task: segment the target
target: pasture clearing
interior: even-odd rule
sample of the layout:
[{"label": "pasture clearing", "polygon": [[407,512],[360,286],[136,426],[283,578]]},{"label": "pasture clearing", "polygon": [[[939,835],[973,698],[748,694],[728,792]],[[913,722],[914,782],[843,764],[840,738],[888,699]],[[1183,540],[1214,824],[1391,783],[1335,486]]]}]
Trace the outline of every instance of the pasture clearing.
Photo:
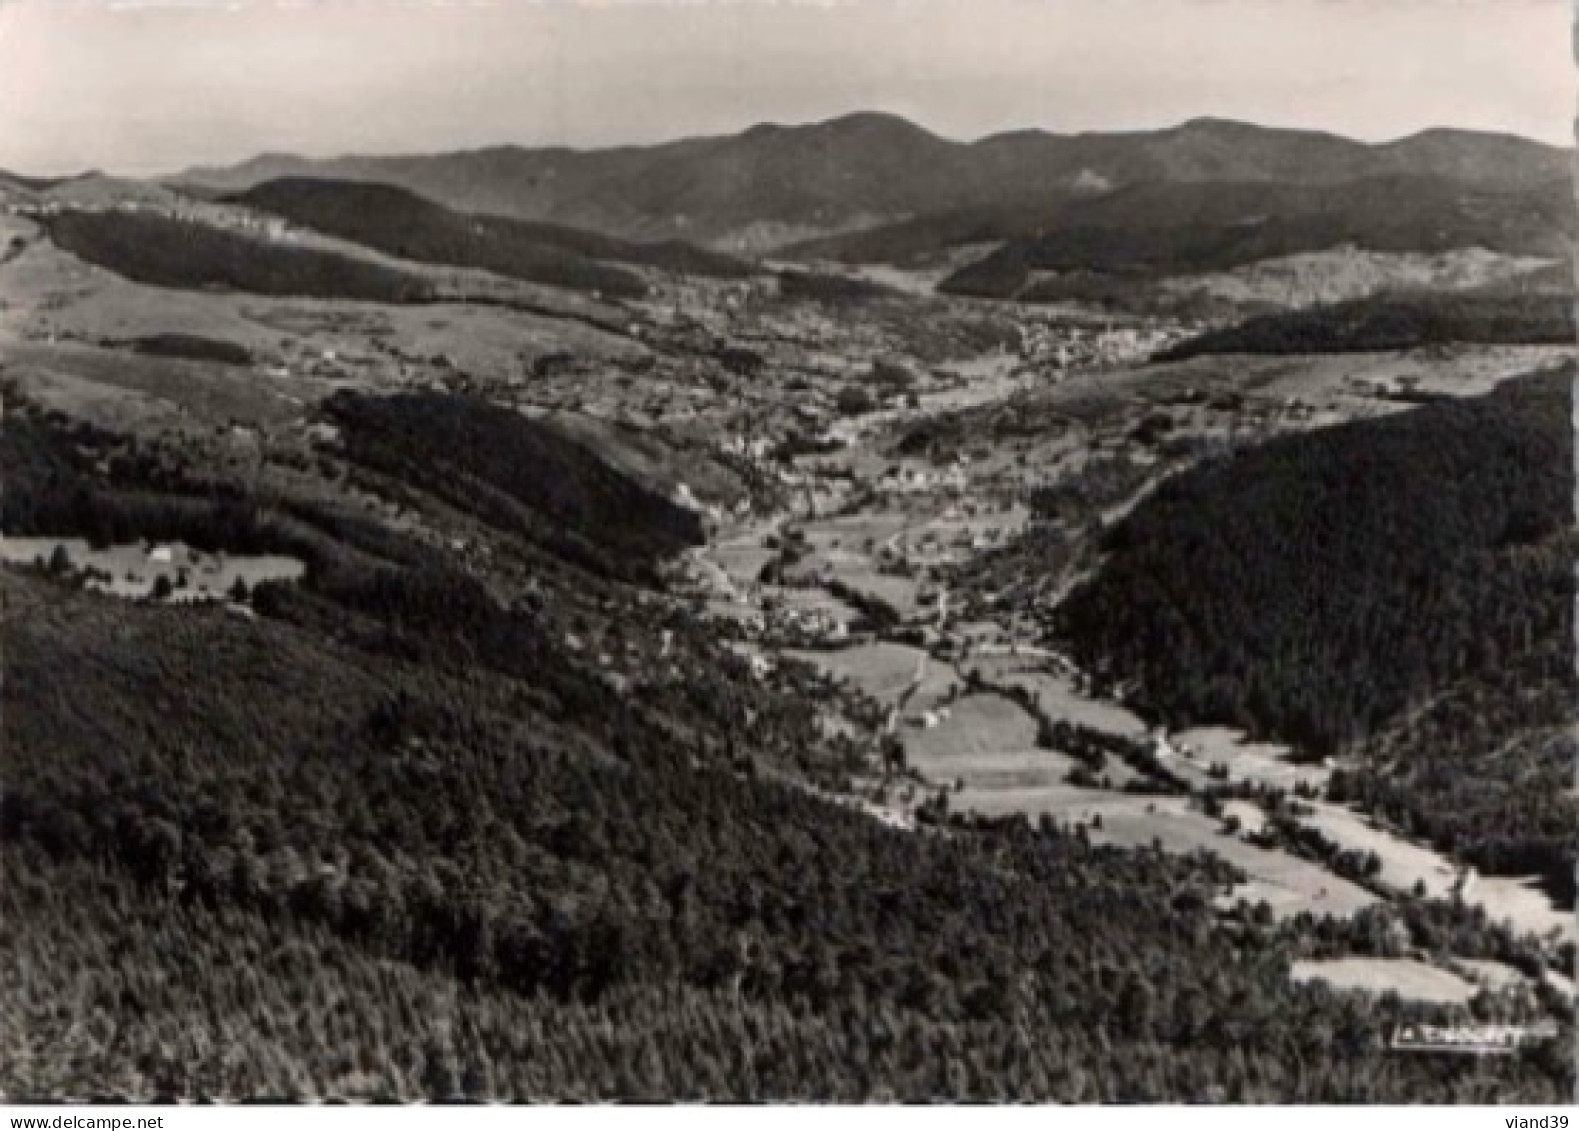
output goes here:
[{"label": "pasture clearing", "polygon": [[1516,968],[1496,960],[1453,958],[1452,964],[1456,971],[1468,980],[1482,987],[1496,991],[1515,989],[1532,984],[1529,978]]},{"label": "pasture clearing", "polygon": [[914,519],[906,514],[889,511],[873,511],[855,515],[821,519],[798,525],[809,545],[820,552],[839,550],[864,553],[874,552],[892,539],[901,535],[913,525]]},{"label": "pasture clearing", "polygon": [[[113,432],[155,432],[167,429],[179,429],[188,422],[178,406],[145,393],[121,387],[102,384],[90,379],[32,365],[7,367],[7,374],[15,379],[22,394],[45,410],[60,412],[70,418],[84,421]],[[13,348],[7,344],[7,357]]]},{"label": "pasture clearing", "polygon": [[914,617],[920,608],[918,599],[919,583],[913,578],[880,573],[868,557],[835,550],[828,553],[811,555],[791,569],[788,575],[796,580],[809,583],[820,581],[827,583],[837,582],[863,597],[872,598],[890,607],[903,619]]},{"label": "pasture clearing", "polygon": [[1061,824],[1101,820],[1100,828],[1088,828],[1092,841],[1128,847],[1160,846],[1163,851],[1186,856],[1205,849],[1244,870],[1251,882],[1236,889],[1234,899],[1265,900],[1278,917],[1290,917],[1302,911],[1346,917],[1378,901],[1369,891],[1336,876],[1319,865],[1273,849],[1261,849],[1222,831],[1222,824],[1192,806],[1188,799],[1177,796],[1152,796],[1082,788],[1068,784],[1015,789],[967,789],[954,798],[953,809],[995,816],[1023,813],[1033,820],[1045,813]]},{"label": "pasture clearing", "polygon": [[1079,763],[1066,754],[1040,749],[982,752],[962,752],[937,747],[913,748],[911,742],[914,733],[906,732],[905,737],[908,764],[934,783],[945,786],[963,782],[966,789],[982,792],[1043,789],[1062,785],[1069,774]]},{"label": "pasture clearing", "polygon": [[1410,842],[1375,826],[1363,816],[1344,807],[1325,802],[1314,802],[1314,814],[1299,818],[1302,823],[1319,830],[1345,849],[1374,852],[1383,863],[1378,879],[1402,891],[1410,891],[1418,881],[1430,897],[1442,898],[1450,895],[1459,871],[1448,859],[1427,847]]},{"label": "pasture clearing", "polygon": [[991,656],[973,656],[961,664],[963,670],[980,669],[984,680],[991,684],[1023,688],[1039,702],[1040,709],[1054,720],[1064,720],[1125,737],[1137,737],[1147,734],[1150,728],[1144,721],[1120,704],[1091,697],[1077,691],[1070,677],[1048,669],[1044,661],[1027,656],[995,655]]},{"label": "pasture clearing", "polygon": [[1391,991],[1406,999],[1439,1004],[1466,1004],[1479,990],[1474,984],[1448,971],[1411,958],[1344,957],[1318,960],[1297,960],[1292,964],[1291,977],[1296,982],[1322,981],[1339,990],[1379,994]]},{"label": "pasture clearing", "polygon": [[[902,735],[908,759],[925,773],[927,763],[940,759],[966,758],[1036,750],[1036,721],[1016,703],[998,694],[976,694],[961,698],[933,713],[938,723],[932,727],[907,725]],[[921,713],[911,710],[912,720]],[[939,717],[942,711],[947,711],[947,717]]]},{"label": "pasture clearing", "polygon": [[202,552],[177,541],[152,547],[144,543],[132,543],[94,549],[84,539],[7,536],[0,540],[0,559],[9,564],[36,565],[48,562],[58,549],[65,549],[73,573],[91,569],[108,574],[108,580],[89,578],[86,588],[126,599],[149,599],[160,577],[168,579],[172,587],[168,600],[173,603],[227,600],[238,579],[250,589],[261,583],[300,580],[305,574],[305,565],[300,560],[282,555],[245,556]]},{"label": "pasture clearing", "polygon": [[714,564],[735,587],[745,587],[756,584],[764,566],[776,556],[775,552],[762,546],[759,538],[753,537],[733,540],[716,544],[698,552],[698,556],[702,561]]},{"label": "pasture clearing", "polygon": [[634,360],[648,355],[645,346],[579,321],[573,308],[564,317],[524,310],[457,302],[399,306],[338,300],[315,300],[171,289],[138,284],[90,266],[42,241],[18,258],[0,266],[0,300],[8,327],[14,335],[96,342],[125,340],[171,333],[223,339],[296,371],[329,355],[351,364],[380,364],[382,380],[398,381],[403,362],[417,363],[440,357],[482,381],[505,383],[522,381],[525,367],[546,354],[568,352],[593,360]]},{"label": "pasture clearing", "polygon": [[907,714],[913,718],[923,712],[946,705],[964,691],[965,683],[956,668],[950,663],[929,656],[923,677],[906,703]]},{"label": "pasture clearing", "polygon": [[[1319,830],[1343,848],[1374,852],[1382,862],[1380,881],[1407,893],[1419,882],[1431,898],[1450,898],[1460,870],[1448,857],[1427,846],[1413,842],[1372,824],[1366,817],[1354,810],[1324,802],[1315,802],[1314,814],[1301,818],[1302,822]],[[1493,922],[1509,921],[1517,931],[1545,936],[1554,931],[1564,940],[1577,938],[1573,913],[1559,910],[1534,879],[1477,875],[1471,879],[1461,898],[1466,904],[1482,907]]]},{"label": "pasture clearing", "polygon": [[1565,360],[1573,348],[1547,345],[1460,345],[1449,348],[1365,353],[1286,355],[1220,355],[1127,369],[1108,375],[1103,387],[1110,396],[1133,395],[1148,399],[1175,397],[1189,388],[1208,393],[1236,392],[1279,401],[1293,396],[1306,401],[1326,401],[1344,417],[1402,411],[1410,407],[1407,402],[1376,397],[1364,390],[1379,386],[1393,391],[1409,385],[1421,391],[1468,397],[1484,394],[1505,380]]},{"label": "pasture clearing", "polygon": [[1480,875],[1473,884],[1465,901],[1482,906],[1494,922],[1507,920],[1519,928],[1543,936],[1554,934],[1562,940],[1571,941],[1579,940],[1574,911],[1559,910],[1534,878],[1502,877]]},{"label": "pasture clearing", "polygon": [[302,416],[304,399],[316,400],[330,389],[324,383],[279,379],[249,368],[137,354],[129,351],[73,344],[21,343],[7,348],[8,366],[30,395],[70,415],[99,420],[107,416],[121,424],[153,416],[223,424],[235,421],[254,426],[274,425]]},{"label": "pasture clearing", "polygon": [[836,680],[843,679],[886,706],[895,706],[903,695],[915,683],[923,661],[931,663],[925,652],[907,645],[879,641],[836,650],[785,650],[785,657],[814,665]]},{"label": "pasture clearing", "polygon": [[1293,762],[1291,748],[1278,744],[1249,742],[1242,732],[1226,727],[1214,726],[1196,728],[1171,734],[1170,739],[1175,747],[1189,749],[1201,764],[1221,763],[1227,767],[1229,782],[1247,782],[1291,791],[1300,783],[1323,790],[1331,774],[1330,768],[1320,764]]},{"label": "pasture clearing", "polygon": [[1513,278],[1544,266],[1548,260],[1488,251],[1480,248],[1456,249],[1437,253],[1368,251],[1351,246],[1265,259],[1229,271],[1165,280],[1158,284],[1161,290],[1178,294],[1202,294],[1237,303],[1275,304],[1292,307],[1343,302],[1392,288],[1464,289]]}]

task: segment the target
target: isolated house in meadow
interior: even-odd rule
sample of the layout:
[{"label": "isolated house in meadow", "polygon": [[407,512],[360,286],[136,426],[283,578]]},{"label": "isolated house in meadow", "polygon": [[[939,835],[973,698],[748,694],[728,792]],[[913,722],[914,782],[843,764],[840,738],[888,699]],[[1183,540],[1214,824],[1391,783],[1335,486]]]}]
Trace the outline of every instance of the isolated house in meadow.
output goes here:
[{"label": "isolated house in meadow", "polygon": [[1157,728],[1152,733],[1150,737],[1153,754],[1159,759],[1168,758],[1174,756],[1176,752],[1169,740],[1166,730],[1162,728]]}]

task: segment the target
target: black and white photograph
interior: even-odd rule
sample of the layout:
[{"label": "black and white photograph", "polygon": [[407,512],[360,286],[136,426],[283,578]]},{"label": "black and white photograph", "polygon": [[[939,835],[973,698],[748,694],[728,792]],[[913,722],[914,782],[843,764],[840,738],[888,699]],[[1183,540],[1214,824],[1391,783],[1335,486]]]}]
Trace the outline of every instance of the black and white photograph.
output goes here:
[{"label": "black and white photograph", "polygon": [[[1565,1128],[1575,1096],[1576,787],[1575,8],[1553,0],[0,0],[0,1108],[54,1108],[6,1127],[186,1128],[420,1114],[425,1128],[485,1119],[497,1105],[1498,1105],[1463,1127]],[[118,1123],[70,1122],[102,1104],[133,1105]]]}]

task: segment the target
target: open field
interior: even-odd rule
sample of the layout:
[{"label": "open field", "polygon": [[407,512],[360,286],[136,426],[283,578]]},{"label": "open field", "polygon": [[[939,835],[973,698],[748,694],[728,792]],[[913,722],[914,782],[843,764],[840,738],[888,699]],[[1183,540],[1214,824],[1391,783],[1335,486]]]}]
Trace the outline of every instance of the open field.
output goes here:
[{"label": "open field", "polygon": [[1174,733],[1169,738],[1175,746],[1191,750],[1202,764],[1221,763],[1227,767],[1229,782],[1244,781],[1292,791],[1299,784],[1322,788],[1332,773],[1329,767],[1319,764],[1293,762],[1289,748],[1278,744],[1251,742],[1240,732],[1227,727],[1200,727]]},{"label": "open field", "polygon": [[[1445,856],[1427,846],[1414,843],[1372,825],[1367,818],[1344,807],[1320,802],[1314,803],[1315,813],[1301,819],[1305,823],[1319,829],[1343,848],[1375,852],[1382,862],[1381,881],[1408,892],[1419,882],[1430,897],[1448,898],[1460,872]],[[1563,938],[1576,938],[1574,915],[1554,907],[1549,896],[1530,879],[1476,875],[1461,897],[1466,904],[1482,907],[1493,922],[1509,921],[1519,931],[1542,935],[1555,931]]]},{"label": "open field", "polygon": [[1344,917],[1377,901],[1374,895],[1313,863],[1273,850],[1261,849],[1222,832],[1221,823],[1192,808],[1188,800],[1174,796],[1147,796],[1060,785],[1015,789],[968,788],[952,800],[953,809],[997,816],[1023,812],[1033,820],[1044,813],[1063,823],[1101,821],[1101,828],[1090,828],[1092,840],[1137,848],[1160,843],[1164,851],[1184,855],[1205,849],[1242,868],[1252,880],[1234,893],[1253,902],[1264,899],[1278,916],[1287,917],[1303,911]]},{"label": "open field", "polygon": [[885,705],[893,706],[915,682],[923,661],[930,663],[924,652],[911,646],[885,642],[875,642],[838,650],[787,650],[786,656],[818,667],[836,679],[847,679],[852,685]]},{"label": "open field", "polygon": [[957,752],[946,747],[930,744],[912,744],[912,734],[906,733],[907,763],[931,781],[944,786],[963,782],[966,789],[980,792],[1038,789],[1061,785],[1069,773],[1079,764],[1075,759],[1057,752],[1037,749],[988,752]]},{"label": "open field", "polygon": [[1076,691],[1071,680],[1066,676],[1049,670],[1024,657],[1002,655],[998,656],[973,656],[962,665],[967,670],[979,668],[988,683],[1023,688],[1037,698],[1042,710],[1055,720],[1063,720],[1120,735],[1135,736],[1145,734],[1149,728],[1145,722],[1120,704],[1084,695]]},{"label": "open field", "polygon": [[1504,963],[1493,960],[1455,958],[1454,963],[1470,981],[1489,989],[1496,990],[1513,989],[1530,984],[1530,980],[1520,971]]},{"label": "open field", "polygon": [[1466,345],[1424,350],[1328,355],[1267,356],[1233,355],[1154,364],[1116,372],[1100,383],[1088,378],[1069,383],[1065,393],[1098,384],[1112,395],[1169,396],[1190,388],[1211,392],[1232,391],[1274,398],[1300,397],[1308,401],[1326,398],[1338,408],[1367,415],[1406,410],[1408,403],[1377,398],[1368,391],[1379,387],[1394,390],[1411,384],[1419,390],[1466,397],[1484,394],[1505,380],[1563,361],[1573,353],[1571,348],[1543,345]]},{"label": "open field", "polygon": [[156,548],[136,543],[93,550],[84,539],[5,536],[0,539],[0,560],[12,564],[35,564],[48,561],[58,548],[65,548],[72,570],[96,569],[109,574],[109,580],[90,578],[86,587],[115,596],[133,599],[149,598],[159,577],[166,577],[173,587],[169,600],[175,602],[226,600],[238,580],[250,588],[261,583],[299,580],[305,573],[304,562],[281,555],[244,556],[201,552],[177,541]]},{"label": "open field", "polygon": [[710,546],[696,555],[706,562],[712,563],[731,584],[742,587],[756,583],[763,567],[776,556],[774,551],[764,548],[759,538],[751,537]]},{"label": "open field", "polygon": [[915,718],[921,713],[942,706],[965,689],[965,683],[957,668],[951,663],[940,661],[934,657],[929,657],[923,677],[906,703],[906,712],[909,718]]},{"label": "open field", "polygon": [[130,433],[147,432],[180,427],[190,420],[179,406],[146,393],[122,387],[108,386],[54,367],[19,366],[6,372],[16,380],[18,388],[43,409],[60,412],[102,428]]},{"label": "open field", "polygon": [[799,528],[804,534],[809,545],[821,552],[840,550],[847,552],[867,552],[868,545],[873,552],[892,538],[903,533],[915,522],[914,517],[903,512],[885,511],[873,511],[854,516],[847,516],[819,519],[801,524]]},{"label": "open field", "polygon": [[[903,737],[907,755],[924,773],[932,760],[944,758],[967,758],[1034,751],[1037,727],[1034,720],[1019,706],[1003,696],[992,694],[967,695],[933,714],[939,720],[935,726],[906,726]],[[939,718],[943,711],[947,712],[947,718]]]},{"label": "open field", "polygon": [[1324,802],[1311,803],[1316,812],[1301,819],[1303,823],[1318,829],[1345,849],[1375,852],[1383,864],[1378,879],[1403,891],[1412,890],[1418,881],[1429,896],[1441,898],[1450,895],[1459,871],[1439,854],[1427,847],[1409,842],[1376,827],[1366,818],[1346,808]]},{"label": "open field", "polygon": [[1469,901],[1483,906],[1494,921],[1509,920],[1522,929],[1544,935],[1551,933],[1564,940],[1575,940],[1579,935],[1573,911],[1564,911],[1554,906],[1550,896],[1532,879],[1513,877],[1479,876],[1470,890]]},{"label": "open field", "polygon": [[1296,982],[1323,981],[1337,989],[1379,994],[1391,991],[1406,999],[1447,1004],[1466,1003],[1476,994],[1478,987],[1446,970],[1413,959],[1348,957],[1336,959],[1295,961],[1291,974]]},{"label": "open field", "polygon": [[841,583],[861,596],[874,598],[893,609],[902,618],[914,617],[920,610],[918,595],[919,585],[914,579],[882,573],[865,561],[851,557],[828,562],[827,575],[831,581]]},{"label": "open field", "polygon": [[[283,378],[249,368],[144,355],[77,344],[46,345],[25,342],[7,347],[8,373],[19,379],[26,394],[76,417],[117,416],[108,406],[119,399],[121,409],[136,416],[156,413],[163,417],[209,423],[278,424],[301,416],[304,404],[325,394],[331,387],[323,381]],[[116,390],[129,395],[116,399]]]},{"label": "open field", "polygon": [[[1020,706],[1004,696],[990,693],[966,695],[931,713],[938,720],[935,726],[917,725],[930,705],[921,704],[922,691],[907,701],[907,725],[901,732],[909,766],[940,785],[963,781],[968,788],[983,791],[1020,790],[1063,786],[1070,772],[1082,763],[1062,752],[1036,746],[1037,725]],[[1118,759],[1109,759],[1102,773],[1116,791],[1143,776]],[[922,688],[942,666],[932,662]],[[1102,796],[1103,790],[1089,790],[1090,796]]]},{"label": "open field", "polygon": [[1434,254],[1375,252],[1349,247],[1267,259],[1226,272],[1170,279],[1158,284],[1163,290],[1178,294],[1202,294],[1236,303],[1259,303],[1293,307],[1334,303],[1366,296],[1383,289],[1410,287],[1459,290],[1513,278],[1544,267],[1549,261],[1533,257],[1502,254],[1474,248]]},{"label": "open field", "polygon": [[571,310],[565,318],[502,307],[456,303],[401,306],[327,299],[313,300],[177,290],[135,283],[84,263],[44,242],[35,242],[20,256],[0,265],[0,325],[16,338],[97,343],[174,333],[217,338],[246,348],[262,361],[295,371],[331,356],[343,366],[378,362],[392,381],[406,367],[444,356],[455,367],[490,382],[519,381],[533,359],[567,350],[591,359],[635,359],[648,353],[640,344],[577,320]]},{"label": "open field", "polygon": [[919,584],[914,578],[885,573],[878,569],[872,557],[862,552],[835,548],[808,554],[785,571],[786,577],[798,584],[840,583],[863,597],[873,598],[892,608],[902,619],[914,616],[919,610],[918,594]]}]

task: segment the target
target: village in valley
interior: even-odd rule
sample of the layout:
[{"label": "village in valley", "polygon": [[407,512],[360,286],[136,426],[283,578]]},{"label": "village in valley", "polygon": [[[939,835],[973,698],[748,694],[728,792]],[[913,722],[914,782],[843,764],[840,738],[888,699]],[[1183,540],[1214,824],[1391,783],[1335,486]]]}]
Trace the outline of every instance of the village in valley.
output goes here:
[{"label": "village in valley", "polygon": [[[156,179],[0,176],[0,371],[7,484],[0,578],[21,657],[5,703],[40,785],[0,811],[42,878],[24,896],[59,911],[51,869],[94,892],[124,881],[105,916],[146,914],[137,946],[204,970],[93,998],[100,1028],[139,993],[180,993],[195,1016],[224,957],[167,945],[159,909],[177,908],[189,940],[245,935],[267,960],[400,986],[390,1016],[445,1016],[398,1071],[315,1048],[310,1096],[499,1097],[487,1064],[574,1076],[582,1056],[539,1055],[561,1021],[596,1045],[628,1007],[646,1044],[608,1053],[623,1075],[574,1095],[627,1098],[661,1092],[671,1011],[743,1058],[751,1033],[819,1049],[905,1023],[922,1036],[872,1038],[874,1070],[812,1097],[884,1095],[881,1073],[936,1060],[959,1096],[991,1092],[938,1050],[989,1032],[1014,1063],[1030,1030],[1070,1042],[1004,1095],[1044,1095],[1059,1057],[1121,1032],[1138,1062],[1176,1044],[1212,1065],[1248,1046],[1233,1011],[1260,994],[1268,1033],[1296,1000],[1314,1021],[1248,1094],[1265,1099],[1335,1048],[1363,1094],[1369,1057],[1386,1058],[1399,1094],[1425,1095],[1468,1063],[1446,1033],[1473,1020],[1532,1095],[1562,1076],[1549,1047],[1573,1026],[1576,927],[1556,825],[1575,799],[1549,782],[1574,745],[1562,700],[1572,608],[1551,571],[1574,531],[1550,513],[1553,391],[1572,375],[1570,281],[1541,211],[1453,181],[1400,231],[1398,202],[1427,191],[1386,165],[1342,217],[1323,194],[1250,174],[1217,196],[1191,157],[1176,183],[1114,163],[1082,134],[1056,188],[876,219],[797,205],[696,233],[677,205],[616,207],[602,230],[448,204],[371,176],[387,166],[280,160]],[[266,1094],[240,1067],[219,1087],[146,1054],[128,1069],[115,1059],[116,1022],[94,1085],[112,1096]],[[916,127],[865,113],[817,126],[748,130],[739,144],[824,147]],[[1181,981],[1125,951],[1150,936],[1209,985],[1237,986],[1204,1022],[1191,989],[1154,1008],[1148,979]],[[1201,119],[1143,144],[1218,159],[1288,133]],[[1222,1098],[1216,1079],[1164,1085],[1090,1076],[1074,1095]],[[107,986],[122,976],[118,920],[87,939]],[[729,1064],[745,1096],[796,1056]],[[543,192],[564,154],[511,151]],[[0,1035],[0,1061],[45,1064],[21,1031]],[[20,1086],[69,1095],[73,1064]],[[333,1012],[357,994],[289,990]],[[460,1055],[477,1016],[496,1048]],[[1105,914],[1133,935],[1082,937]],[[79,710],[78,679],[113,707]],[[955,917],[961,891],[991,911]],[[1438,535],[1454,561],[1423,562]],[[841,850],[867,869],[847,885]]]},{"label": "village in valley", "polygon": [[[1221,856],[1248,878],[1219,896],[1226,916],[1360,915],[1411,893],[1468,902],[1547,949],[1549,980],[1573,941],[1573,921],[1518,878],[1477,878],[1473,869],[1322,796],[1334,764],[1215,725],[1177,734],[1146,723],[1125,705],[1125,689],[1093,677],[1046,643],[1048,614],[1068,588],[1100,565],[1099,535],[1173,473],[1275,436],[1403,410],[1423,391],[1462,397],[1564,360],[1560,347],[1466,346],[1443,352],[1153,361],[1212,324],[1057,306],[1004,304],[858,281],[847,294],[838,265],[810,263],[736,282],[649,273],[647,295],[618,311],[591,295],[583,322],[462,304],[414,310],[194,292],[171,299],[67,256],[44,239],[44,225],[64,212],[103,209],[219,228],[260,242],[347,247],[233,204],[122,192],[112,181],[57,199],[11,201],[4,224],[14,252],[0,273],[8,380],[33,403],[108,427],[131,427],[172,460],[224,460],[238,474],[303,481],[334,446],[335,428],[314,416],[313,402],[334,390],[463,392],[595,435],[653,434],[687,458],[644,467],[679,505],[701,515],[708,541],[669,562],[667,591],[748,665],[754,679],[817,696],[825,731],[860,753],[846,798],[877,819],[924,836],[960,817],[1020,815],[1078,829],[1101,843]],[[93,549],[81,541],[7,537],[4,556],[129,599],[220,601],[245,615],[250,586],[300,577],[303,563],[279,556],[214,555],[151,543]],[[1296,974],[1364,988],[1380,975],[1431,1000],[1466,1001],[1483,988],[1536,988],[1467,962],[1432,965],[1406,951],[1390,958],[1307,960]],[[123,344],[169,330],[239,337],[248,360],[213,377],[188,361],[107,367]],[[345,481],[335,493],[484,570],[486,545],[465,523],[450,530]],[[646,676],[617,643],[579,640],[623,687]],[[1051,539],[1061,548],[1033,577],[1025,574],[1022,547]],[[1321,852],[1297,840],[1308,829]]]}]

